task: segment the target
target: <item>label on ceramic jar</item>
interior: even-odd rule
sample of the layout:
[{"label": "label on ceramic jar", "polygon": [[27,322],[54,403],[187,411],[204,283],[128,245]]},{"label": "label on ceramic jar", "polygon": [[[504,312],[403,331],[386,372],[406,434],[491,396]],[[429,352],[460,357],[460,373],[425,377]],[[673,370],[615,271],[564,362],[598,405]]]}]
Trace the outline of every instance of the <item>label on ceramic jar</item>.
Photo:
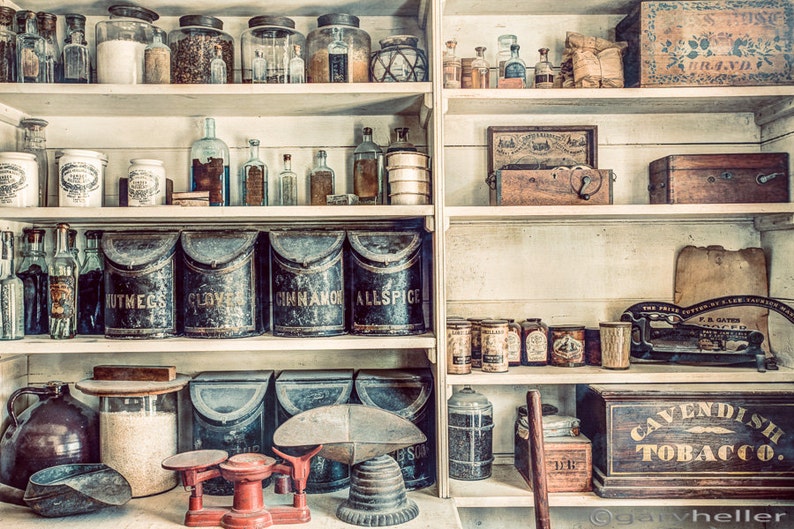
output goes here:
[{"label": "label on ceramic jar", "polygon": [[34,155],[30,155],[30,159],[8,160],[4,153],[0,153],[0,206],[17,207],[30,207],[38,205],[38,166]]},{"label": "label on ceramic jar", "polygon": [[94,155],[70,154],[64,152],[59,161],[59,205],[65,206],[101,207],[103,196],[104,160]]},{"label": "label on ceramic jar", "polygon": [[128,172],[128,206],[142,206],[161,205],[165,203],[165,171],[161,164],[137,162],[133,161]]}]

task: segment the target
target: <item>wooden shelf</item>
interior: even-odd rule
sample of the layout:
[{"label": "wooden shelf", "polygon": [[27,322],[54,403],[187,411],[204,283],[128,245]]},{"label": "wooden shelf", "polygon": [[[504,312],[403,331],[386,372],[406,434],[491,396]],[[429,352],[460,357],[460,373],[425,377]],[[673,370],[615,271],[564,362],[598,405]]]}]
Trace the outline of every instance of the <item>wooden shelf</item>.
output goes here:
[{"label": "wooden shelf", "polygon": [[562,2],[558,0],[512,0],[507,4],[496,2],[461,0],[445,0],[443,13],[445,16],[456,15],[497,15],[504,16],[507,12],[514,16],[527,15],[556,15],[576,13],[581,15],[598,14],[626,14],[638,0],[574,0]]},{"label": "wooden shelf", "polygon": [[447,385],[509,385],[584,384],[643,383],[652,384],[687,383],[702,383],[718,381],[722,383],[747,383],[794,382],[794,369],[783,367],[776,371],[769,371],[762,373],[751,367],[717,367],[668,364],[635,364],[627,370],[609,370],[594,366],[587,366],[576,368],[564,368],[551,366],[537,367],[511,367],[507,373],[489,373],[476,370],[467,375],[447,375],[446,379]]}]

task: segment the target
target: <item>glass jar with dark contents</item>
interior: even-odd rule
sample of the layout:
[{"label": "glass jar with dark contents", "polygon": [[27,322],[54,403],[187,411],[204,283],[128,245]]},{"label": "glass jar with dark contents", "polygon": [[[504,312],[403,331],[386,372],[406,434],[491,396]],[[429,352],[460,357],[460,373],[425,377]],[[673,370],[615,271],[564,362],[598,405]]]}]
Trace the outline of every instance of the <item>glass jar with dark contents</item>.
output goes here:
[{"label": "glass jar with dark contents", "polygon": [[490,401],[483,395],[478,393],[468,385],[451,396],[448,401],[449,416],[448,420],[449,444],[449,474],[452,479],[471,481],[485,479],[491,476],[493,459],[493,407]]}]

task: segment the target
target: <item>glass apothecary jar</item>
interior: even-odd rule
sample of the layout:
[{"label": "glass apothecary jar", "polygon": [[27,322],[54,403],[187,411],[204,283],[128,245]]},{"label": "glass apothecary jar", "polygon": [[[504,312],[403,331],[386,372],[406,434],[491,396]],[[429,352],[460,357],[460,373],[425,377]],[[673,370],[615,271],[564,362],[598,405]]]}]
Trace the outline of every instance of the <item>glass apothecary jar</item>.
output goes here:
[{"label": "glass apothecary jar", "polygon": [[215,55],[216,45],[220,46],[222,58],[226,66],[227,78],[226,82],[230,84],[234,82],[234,39],[227,33],[223,31],[223,21],[213,16],[197,15],[186,15],[179,18],[179,28],[168,33],[168,42],[171,49],[171,68],[172,84],[209,84],[211,80],[211,63]]},{"label": "glass apothecary jar", "polygon": [[425,52],[417,47],[419,38],[412,35],[394,35],[378,41],[382,49],[372,53],[370,65],[370,79],[374,82],[427,82],[428,62]]},{"label": "glass apothecary jar", "polygon": [[127,5],[115,5],[109,7],[110,19],[96,23],[96,66],[98,83],[139,84],[144,83],[144,52],[147,46],[153,42],[154,28],[153,23],[160,17],[155,12],[142,7]]},{"label": "glass apothecary jar", "polygon": [[248,24],[249,28],[241,34],[241,66],[243,83],[259,83],[280,84],[289,83],[289,63],[296,55],[296,49],[300,53],[299,57],[303,60],[303,52],[306,40],[303,34],[295,30],[295,22],[288,17],[259,16],[249,19]]},{"label": "glass apothecary jar", "polygon": [[448,399],[449,465],[449,474],[452,479],[471,481],[485,479],[491,476],[493,459],[493,406],[487,398],[467,385],[455,393]]},{"label": "glass apothecary jar", "polygon": [[347,69],[347,82],[358,83],[364,83],[369,82],[369,66],[371,51],[371,39],[367,32],[359,28],[359,18],[353,15],[333,13],[323,15],[317,18],[318,27],[310,32],[306,39],[308,62],[307,69],[307,79],[309,83],[323,83],[330,82],[329,54],[329,47],[337,36],[348,46]]}]

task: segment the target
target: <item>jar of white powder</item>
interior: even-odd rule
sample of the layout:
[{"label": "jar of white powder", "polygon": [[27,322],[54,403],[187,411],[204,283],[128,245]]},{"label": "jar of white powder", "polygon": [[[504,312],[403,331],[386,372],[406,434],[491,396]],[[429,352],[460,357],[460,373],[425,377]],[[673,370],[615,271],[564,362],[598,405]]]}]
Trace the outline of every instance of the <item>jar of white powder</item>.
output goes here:
[{"label": "jar of white powder", "polygon": [[160,17],[155,12],[145,8],[131,5],[113,5],[108,8],[110,19],[96,23],[96,49],[97,79],[98,83],[137,84],[144,84],[144,52],[146,47],[153,42],[154,30],[152,23]]}]

